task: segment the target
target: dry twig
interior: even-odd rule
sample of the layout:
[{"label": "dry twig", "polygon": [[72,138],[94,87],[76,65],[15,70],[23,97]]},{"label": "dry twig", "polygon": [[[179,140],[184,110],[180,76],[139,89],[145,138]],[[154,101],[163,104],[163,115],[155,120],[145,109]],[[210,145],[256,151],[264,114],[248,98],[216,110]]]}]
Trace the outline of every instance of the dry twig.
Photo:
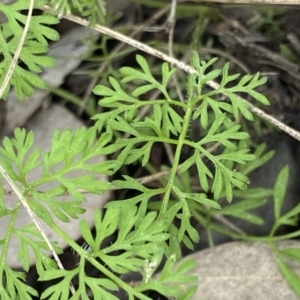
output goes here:
[{"label": "dry twig", "polygon": [[[136,48],[151,55],[155,56],[181,69],[190,74],[196,74],[197,72],[194,68],[187,64],[183,62],[169,56],[164,53],[138,41],[124,35],[114,30],[104,26],[96,25],[92,28],[104,34],[107,34]],[[288,134],[299,141],[300,141],[300,132],[299,132],[270,115],[266,113],[262,110],[251,104],[243,98],[239,97],[240,101],[244,102],[252,112],[264,119]],[[64,18],[87,27],[89,26],[89,22],[86,20],[76,16],[72,15],[64,15],[63,18]],[[219,89],[219,84],[214,81],[210,81],[206,83],[212,88],[215,89]],[[50,6],[43,6],[42,9],[49,12],[53,12]]]}]

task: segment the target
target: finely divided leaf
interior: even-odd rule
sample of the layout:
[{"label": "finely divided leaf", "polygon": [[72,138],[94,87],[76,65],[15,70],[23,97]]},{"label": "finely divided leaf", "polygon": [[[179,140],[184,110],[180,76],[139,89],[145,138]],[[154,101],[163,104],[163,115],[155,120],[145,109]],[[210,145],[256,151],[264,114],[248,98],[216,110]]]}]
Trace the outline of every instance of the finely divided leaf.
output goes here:
[{"label": "finely divided leaf", "polygon": [[[47,39],[53,41],[58,39],[58,33],[53,29],[51,29],[47,26],[59,23],[55,16],[43,15],[45,16],[32,16],[30,21],[27,35],[19,57],[19,63],[15,68],[8,86],[3,97],[6,98],[11,87],[15,87],[16,93],[19,99],[23,101],[26,96],[31,96],[34,91],[34,87],[45,88],[45,84],[41,78],[34,74],[42,71],[42,67],[50,67],[54,65],[55,61],[51,58],[44,55],[48,50],[48,44]],[[0,11],[7,16],[8,22],[0,25],[1,34],[0,35],[0,55],[4,56],[4,62],[0,66],[0,85],[2,84],[24,29],[24,26],[27,20],[27,16],[21,13],[28,8],[28,0],[20,0],[8,5],[0,4]],[[34,1],[34,8],[39,8],[47,2],[45,1]],[[27,68],[19,64],[23,62]]]}]

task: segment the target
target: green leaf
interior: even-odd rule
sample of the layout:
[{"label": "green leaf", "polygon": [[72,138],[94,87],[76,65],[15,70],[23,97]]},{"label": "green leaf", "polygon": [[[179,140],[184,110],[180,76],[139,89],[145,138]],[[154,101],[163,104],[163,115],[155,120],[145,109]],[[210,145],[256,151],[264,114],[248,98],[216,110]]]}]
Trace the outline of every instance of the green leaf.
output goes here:
[{"label": "green leaf", "polygon": [[[200,110],[199,108],[199,112],[196,112],[199,113],[200,115],[200,123],[204,130],[205,129],[206,129],[208,125],[208,114],[207,112],[208,108],[208,104],[206,100],[205,102],[205,98],[204,100],[200,107],[202,109]],[[198,117],[197,116],[197,114],[195,113],[193,117],[194,118]]]},{"label": "green leaf", "polygon": [[40,275],[39,281],[40,280],[45,281],[49,281],[49,280],[61,278],[61,280],[54,285],[53,285],[49,287],[42,293],[41,298],[42,299],[46,299],[52,300],[56,299],[67,300],[69,299],[69,293],[70,293],[69,289],[71,282],[72,278],[78,273],[78,269],[73,269],[75,270],[49,270]]},{"label": "green leaf", "polygon": [[225,114],[223,114],[218,117],[217,117],[211,126],[205,138],[203,139],[201,144],[211,141],[209,138],[214,136],[216,132],[220,127],[222,125],[225,118]]},{"label": "green leaf", "polygon": [[[199,177],[199,179],[201,186],[203,189],[203,190],[207,192],[209,188],[208,179],[209,178],[213,179],[213,175],[206,165],[203,162],[199,154],[197,155],[196,156],[196,164]],[[196,152],[195,154],[197,154]]]},{"label": "green leaf", "polygon": [[286,248],[288,249],[280,250],[280,254],[285,257],[294,261],[296,261],[300,263],[300,253],[299,248]]},{"label": "green leaf", "polygon": [[270,103],[268,99],[263,95],[257,92],[252,90],[253,91],[249,91],[249,94],[255,99],[265,105],[270,105]]},{"label": "green leaf", "polygon": [[277,261],[279,268],[285,279],[290,287],[295,293],[298,296],[300,296],[300,278],[286,263],[285,264],[281,258],[278,258]]},{"label": "green leaf", "polygon": [[182,126],[184,121],[183,119],[172,107],[168,106],[168,111],[167,109],[170,118],[170,122],[173,126],[174,125],[175,130],[172,131],[174,135],[180,134],[182,130]]},{"label": "green leaf", "polygon": [[251,161],[247,165],[241,166],[241,172],[246,175],[258,168],[269,161],[273,156],[275,153],[275,151],[272,151],[272,150],[264,154],[263,154],[266,148],[266,145],[264,144],[260,144],[256,149],[254,154],[256,157],[256,159]]},{"label": "green leaf", "polygon": [[129,95],[124,91],[123,90],[120,84],[115,78],[109,76],[109,80],[114,89],[114,90],[105,86],[101,85],[96,86],[93,90],[95,94],[100,96],[104,96],[105,98],[99,101],[100,104],[105,107],[113,105],[113,104],[121,99],[126,102],[132,103],[137,102],[135,98]]},{"label": "green leaf", "polygon": [[129,133],[134,136],[138,136],[140,135],[138,131],[137,131],[131,126],[122,118],[121,117],[117,117],[116,120],[110,120],[109,119],[108,124],[113,130],[122,132]]},{"label": "green leaf", "polygon": [[5,274],[4,278],[6,278],[6,291],[2,294],[1,292],[1,297],[3,296],[7,299],[16,299],[16,295],[18,295],[21,299],[30,300],[31,300],[33,296],[37,297],[38,295],[37,291],[35,290],[31,287],[26,284],[25,279],[25,274],[21,272],[12,270],[8,266],[4,266],[4,270]]},{"label": "green leaf", "polygon": [[94,218],[96,226],[95,228],[96,230],[96,235],[95,240],[93,244],[89,243],[90,245],[91,246],[95,249],[99,248],[103,240],[110,235],[115,232],[118,226],[118,225],[117,221],[120,214],[120,211],[117,209],[107,209],[104,216],[103,215],[100,210],[95,210],[94,213]]},{"label": "green leaf", "polygon": [[[99,278],[95,278],[87,276],[81,276],[82,280],[89,289],[94,297],[100,300],[106,300],[104,299],[111,300],[117,300],[119,299],[110,292],[118,290],[118,286],[112,281],[108,279]],[[82,297],[86,296],[87,298],[85,299],[90,299],[90,296],[87,296],[87,294],[85,290],[84,290],[79,294],[81,294],[81,298]],[[73,296],[72,298],[69,299],[73,299]]]},{"label": "green leaf", "polygon": [[274,200],[274,215],[276,220],[280,219],[280,214],[282,205],[286,191],[288,182],[289,172],[289,166],[284,166],[286,167],[282,168],[277,177],[274,188],[274,192],[273,196]]},{"label": "green leaf", "polygon": [[217,211],[214,211],[214,214],[223,215],[228,215],[237,218],[242,219],[246,221],[256,225],[260,225],[264,224],[264,220],[261,218],[255,215],[248,212],[246,211],[249,210],[254,209],[259,207],[265,204],[266,202],[266,198],[258,199],[253,198],[251,199],[239,201],[238,203],[228,205]]},{"label": "green leaf", "polygon": [[146,59],[140,55],[136,55],[136,59],[138,63],[142,69],[142,71],[127,67],[120,68],[120,72],[123,76],[122,83],[125,83],[133,81],[144,81],[148,83],[145,85],[141,84],[132,94],[134,96],[139,96],[151,90],[152,89],[156,89],[160,90],[163,95],[169,100],[171,99],[166,89],[166,85],[171,77],[175,73],[175,69],[169,71],[165,64],[162,65],[162,74],[163,78],[162,83],[159,82],[153,77]]},{"label": "green leaf", "polygon": [[147,85],[141,86],[137,88],[132,92],[132,96],[134,97],[138,97],[142,95],[143,94],[145,94],[153,89],[154,89],[154,88],[153,84],[151,84]]},{"label": "green leaf", "polygon": [[169,297],[180,297],[187,292],[190,286],[194,284],[197,278],[196,276],[190,274],[191,270],[195,267],[195,261],[191,259],[187,259],[180,262],[176,265],[174,265],[174,260],[175,258],[173,254],[171,257],[169,257],[164,267],[159,276],[154,279],[144,282],[138,287],[138,291],[154,290]]},{"label": "green leaf", "polygon": [[288,222],[288,220],[294,217],[298,217],[297,216],[300,212],[300,203],[297,205],[292,209],[284,215],[280,217],[280,223],[283,223],[281,224]]},{"label": "green leaf", "polygon": [[220,87],[225,87],[225,85],[226,85],[231,81],[235,80],[236,79],[240,76],[240,74],[230,75],[228,75],[229,65],[229,63],[226,63],[223,68],[222,73],[222,80],[220,84]]},{"label": "green leaf", "polygon": [[221,70],[216,69],[212,71],[207,74],[202,78],[200,82],[202,86],[203,85],[206,84],[206,83],[215,79],[221,74]]},{"label": "green leaf", "polygon": [[184,196],[188,199],[190,199],[207,206],[216,209],[221,209],[221,206],[215,201],[208,199],[206,194],[200,193],[185,193]]},{"label": "green leaf", "polygon": [[165,63],[167,62],[163,63],[161,68],[162,72],[162,77],[163,77],[162,81],[162,85],[166,87],[169,82],[169,81],[175,73],[176,72],[176,68],[172,68],[170,71],[169,67],[169,63]]},{"label": "green leaf", "polygon": [[138,181],[126,175],[123,175],[125,181],[120,180],[116,180],[112,182],[112,185],[119,188],[129,189],[133,189],[138,190],[142,192],[146,193],[150,191],[148,188],[143,185]]},{"label": "green leaf", "polygon": [[239,190],[234,190],[233,193],[234,196],[237,197],[245,199],[266,199],[274,194],[272,189],[256,188],[250,188],[245,191]]},{"label": "green leaf", "polygon": [[150,69],[146,60],[143,56],[139,55],[138,56],[137,54],[136,59],[138,63],[141,67],[143,70],[145,74],[152,76]]},{"label": "green leaf", "polygon": [[248,154],[249,150],[248,149],[245,149],[241,150],[232,152],[224,153],[217,156],[219,160],[227,160],[236,162],[242,165],[243,163],[244,165],[247,161],[251,161],[255,159],[256,157],[256,156],[252,154]]},{"label": "green leaf", "polygon": [[[93,249],[98,249],[103,239],[113,233],[118,227],[118,235],[117,240],[103,250],[94,252],[93,256],[99,256],[114,272],[123,273],[130,271],[136,271],[144,265],[145,259],[150,259],[157,249],[157,245],[168,239],[169,236],[166,231],[168,225],[164,218],[157,220],[155,211],[147,214],[145,209],[142,205],[139,209],[132,205],[127,205],[116,210],[116,206],[108,208],[103,219],[99,218],[99,213],[95,214],[96,236],[94,241],[91,240],[90,234],[85,234],[84,237]],[[114,251],[123,251],[117,256]],[[86,228],[82,233],[86,232]]]}]

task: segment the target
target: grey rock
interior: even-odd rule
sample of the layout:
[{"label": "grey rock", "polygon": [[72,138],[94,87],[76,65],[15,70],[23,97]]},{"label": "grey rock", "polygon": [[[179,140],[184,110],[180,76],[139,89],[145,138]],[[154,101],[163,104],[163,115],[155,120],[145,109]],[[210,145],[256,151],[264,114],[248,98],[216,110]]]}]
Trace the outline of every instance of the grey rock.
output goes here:
[{"label": "grey rock", "polygon": [[[290,288],[280,272],[276,262],[276,258],[270,247],[266,244],[260,243],[231,242],[223,245],[201,251],[187,257],[196,259],[197,265],[192,273],[198,275],[197,290],[191,300],[207,299],[216,300],[281,300],[295,300],[299,299]],[[299,248],[300,252],[300,241],[285,241],[278,244],[278,248]],[[290,267],[300,276],[300,265],[295,263],[289,263]]]}]

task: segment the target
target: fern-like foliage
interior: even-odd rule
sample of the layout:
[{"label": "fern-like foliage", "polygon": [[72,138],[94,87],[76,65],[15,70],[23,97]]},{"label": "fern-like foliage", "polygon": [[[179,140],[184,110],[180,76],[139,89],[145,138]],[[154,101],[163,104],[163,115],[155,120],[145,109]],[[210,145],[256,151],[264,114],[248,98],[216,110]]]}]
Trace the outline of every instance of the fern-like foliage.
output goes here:
[{"label": "fern-like foliage", "polygon": [[[72,270],[60,270],[47,256],[47,247],[40,234],[31,224],[21,229],[14,225],[21,206],[19,202],[9,207],[4,201],[4,191],[0,189],[2,195],[0,200],[1,214],[10,218],[7,234],[1,241],[1,261],[5,262],[11,237],[15,234],[21,242],[18,258],[26,272],[30,266],[29,252],[35,255],[39,280],[58,279],[58,283],[43,293],[40,299],[87,299],[90,294],[100,299],[117,299],[112,292],[123,288],[130,299],[148,299],[146,291],[155,290],[168,297],[187,298],[195,289],[192,284],[196,278],[188,273],[194,265],[189,259],[175,266],[175,261],[181,257],[181,243],[192,249],[194,243],[199,241],[199,235],[191,223],[194,207],[203,207],[220,210],[219,198],[224,195],[230,202],[236,189],[246,190],[248,180],[239,167],[256,158],[241,143],[250,137],[233,121],[241,114],[252,120],[252,115],[245,104],[238,99],[238,92],[247,93],[263,103],[268,102],[253,89],[266,81],[258,76],[244,76],[235,87],[227,87],[228,83],[239,76],[228,76],[228,65],[221,70],[206,71],[216,61],[200,62],[195,53],[192,62],[198,72],[187,80],[188,97],[185,104],[171,97],[168,83],[176,71],[164,63],[161,67],[160,80],[153,76],[146,59],[138,54],[137,61],[139,68],[124,67],[119,70],[122,77],[120,82],[112,77],[108,80],[112,87],[98,85],[94,90],[95,94],[101,97],[99,104],[107,110],[93,117],[96,122],[92,129],[81,128],[74,132],[67,130],[58,130],[53,134],[51,150],[44,152],[34,146],[34,133],[16,128],[14,139],[5,138],[0,149],[0,163],[14,182],[18,186],[32,211],[68,243],[80,257],[80,263]],[[166,143],[174,147],[175,154],[173,163],[169,167],[169,176],[161,188],[152,188],[127,175],[110,183],[97,180],[95,174],[113,175],[124,166],[138,163],[145,167],[150,166],[154,143]],[[107,203],[104,212],[94,211],[95,235],[91,233],[88,223],[82,219],[80,231],[88,246],[83,248],[78,245],[54,223],[56,218],[64,222],[77,218],[84,212],[81,206],[86,193],[100,194],[112,188],[134,190],[134,196]],[[5,279],[0,287],[4,299],[15,299],[16,291],[26,300],[37,293],[32,289],[24,290],[24,276],[2,263],[0,267],[0,276]],[[201,194],[184,188],[178,178],[186,178],[192,166],[196,166],[197,176],[202,189]],[[194,140],[188,139],[189,123],[196,118],[205,134]],[[139,285],[133,286],[122,281],[121,276],[130,272],[141,272],[142,279]],[[204,92],[207,81],[221,76],[220,90]],[[84,271],[87,263],[97,268],[106,278],[89,277]],[[30,181],[28,174],[37,168],[42,169],[42,177]],[[117,239],[109,246],[102,248],[104,239],[117,232]],[[113,154],[115,158],[104,162],[92,163],[92,159]],[[148,91],[159,90],[160,98],[153,100],[147,99]],[[154,277],[154,273],[165,257],[166,262],[160,276]],[[209,146],[220,143],[220,150],[217,155],[210,151]],[[192,148],[190,157],[182,158],[183,147]],[[69,287],[76,277],[78,281],[74,294],[70,294]],[[150,210],[152,200],[161,198],[160,204],[154,210]],[[228,96],[229,101],[218,101],[218,92]],[[70,195],[70,200],[63,202],[60,197],[66,194]],[[140,110],[149,107],[149,113],[143,117]],[[135,88],[130,91],[125,87],[128,83]],[[213,111],[212,118],[208,118],[208,111]],[[74,175],[76,171],[82,171],[80,176]],[[50,188],[45,188],[45,183],[51,183]],[[57,253],[62,250],[55,246]]]},{"label": "fern-like foliage", "polygon": [[[280,225],[296,225],[300,205],[281,216],[281,209],[287,184],[288,169],[284,168],[279,175],[273,190],[252,189],[246,192],[248,181],[247,175],[270,158],[272,153],[264,154],[264,145],[257,147],[253,155],[249,151],[249,134],[243,131],[238,121],[240,117],[252,122],[253,116],[246,103],[239,100],[239,93],[247,94],[264,105],[269,104],[267,99],[254,90],[267,81],[258,74],[251,76],[230,75],[228,63],[221,70],[213,68],[216,58],[204,63],[194,52],[191,63],[197,72],[189,76],[186,83],[187,98],[184,103],[174,98],[169,83],[176,71],[166,63],[162,63],[160,76],[154,76],[151,67],[143,56],[136,56],[138,68],[124,67],[120,69],[118,79],[109,77],[110,86],[98,85],[94,90],[104,111],[93,117],[95,125],[88,129],[83,127],[73,132],[69,130],[57,130],[53,135],[50,151],[44,152],[34,146],[34,133],[16,128],[13,138],[5,138],[0,149],[0,165],[22,195],[32,212],[55,231],[74,251],[79,257],[79,263],[71,270],[61,270],[49,256],[49,248],[41,233],[32,223],[21,228],[16,225],[22,202],[8,203],[5,199],[6,192],[0,184],[0,218],[9,219],[5,234],[0,240],[0,296],[3,300],[40,298],[53,300],[82,299],[116,300],[115,291],[124,290],[129,299],[150,299],[147,295],[148,290],[156,291],[169,298],[188,299],[195,290],[196,276],[190,274],[196,263],[192,260],[186,260],[176,263],[181,256],[181,244],[191,249],[201,238],[191,222],[192,216],[204,225],[212,215],[223,215],[243,219],[258,225],[265,221],[248,211],[265,203],[267,197],[273,196],[275,223],[270,234],[270,241]],[[43,69],[54,65],[54,60],[46,55],[49,42],[59,39],[58,33],[48,26],[58,23],[58,18],[45,14],[32,16],[23,48],[4,96],[13,88],[20,100],[33,94],[35,88],[44,88],[45,84],[38,75]],[[28,0],[19,0],[10,5],[0,4],[0,10],[7,19],[0,25],[0,87],[3,82],[19,43],[27,18],[25,12],[28,8]],[[137,164],[154,171],[151,158],[158,143],[170,145],[174,151],[174,159],[160,168],[169,174],[161,179],[161,185],[155,188],[125,174],[122,178],[111,182],[98,180],[100,173],[109,176],[124,170],[127,165]],[[49,4],[59,15],[73,13],[88,18],[91,24],[105,22],[105,0],[34,0],[34,9]],[[94,210],[95,233],[91,233],[90,227],[83,217],[85,212],[82,206],[86,193],[99,194],[112,189],[132,190],[129,196],[106,204],[104,210]],[[287,279],[290,286],[299,294],[299,278],[283,260],[288,258],[299,261],[299,251],[295,249],[278,250],[274,245],[280,269]],[[41,295],[34,289],[26,285],[25,273],[29,270],[32,256],[34,256],[40,281],[57,280],[56,284],[46,289]],[[56,224],[56,220],[67,222],[81,217],[79,230],[86,244],[83,248],[74,241]],[[14,270],[7,263],[11,239],[16,236],[20,242],[18,258],[24,272]],[[141,274],[141,281],[134,285],[122,280],[123,275],[136,271]],[[202,134],[189,139],[189,126],[192,121],[197,121]],[[105,276],[97,278],[85,273],[87,265],[95,267]],[[235,196],[243,201],[221,209],[220,198],[226,198],[230,203]],[[192,190],[190,177],[196,175],[201,192]],[[206,85],[212,79],[221,83],[216,90],[209,89]],[[117,237],[110,245],[103,247],[104,241],[114,233]],[[31,179],[30,174],[37,169],[43,174],[37,179]],[[158,99],[148,99],[149,92],[158,91]],[[211,225],[213,229],[233,235],[219,226]],[[52,240],[54,250],[58,255],[62,250]],[[96,159],[104,155],[111,157],[104,162]],[[183,149],[190,149],[188,157],[183,156]],[[300,232],[294,232],[290,237],[300,236]],[[68,200],[61,201],[64,195],[69,195]],[[155,275],[161,265],[162,269],[159,275]],[[149,113],[142,114],[146,107]],[[76,290],[69,289],[73,284]]]},{"label": "fern-like foliage", "polygon": [[[45,54],[48,52],[48,40],[53,41],[58,40],[59,36],[57,32],[48,26],[58,23],[58,19],[54,16],[45,14],[31,17],[29,28],[25,42],[22,48],[18,63],[13,72],[12,77],[3,97],[5,100],[12,85],[15,88],[18,98],[23,100],[24,98],[33,94],[35,88],[45,88],[44,81],[36,74],[41,72],[43,67],[50,67],[54,65],[55,61],[50,57]],[[22,35],[27,16],[23,14],[24,10],[28,9],[28,0],[19,0],[10,5],[0,4],[0,10],[8,20],[0,25],[0,58],[0,83],[0,87],[3,82],[13,58],[15,52]],[[44,0],[38,0],[34,2],[34,8],[39,8],[48,2]]]},{"label": "fern-like foliage", "polygon": [[[161,69],[161,80],[157,80],[152,74],[145,58],[137,55],[137,61],[141,70],[126,67],[119,69],[123,78],[120,82],[110,77],[111,88],[104,86],[97,86],[93,92],[103,97],[99,102],[101,106],[110,108],[109,112],[102,113],[94,117],[98,128],[107,132],[113,132],[117,137],[111,148],[112,153],[118,151],[117,161],[122,165],[139,162],[144,166],[148,163],[153,144],[159,142],[174,145],[175,149],[175,157],[168,181],[165,187],[158,190],[150,190],[128,177],[124,177],[123,181],[119,180],[111,183],[119,188],[136,189],[142,194],[124,202],[113,202],[107,206],[127,205],[128,201],[134,204],[148,201],[154,196],[160,195],[163,199],[160,210],[160,217],[168,212],[169,202],[171,198],[177,200],[176,204],[172,206],[171,210],[180,221],[180,228],[171,225],[173,234],[176,238],[173,251],[180,255],[178,244],[184,242],[188,247],[192,247],[192,242],[198,242],[199,236],[190,223],[191,212],[188,204],[194,202],[214,208],[221,208],[216,201],[225,192],[226,199],[231,202],[233,195],[233,188],[246,189],[248,180],[244,174],[227,165],[228,161],[237,164],[242,164],[255,159],[255,155],[250,154],[248,149],[238,149],[237,142],[250,138],[247,133],[240,131],[240,126],[232,121],[240,112],[248,118],[252,120],[252,115],[245,104],[238,100],[238,92],[247,93],[254,96],[258,101],[267,104],[267,99],[252,89],[263,84],[266,79],[259,79],[259,75],[243,77],[235,88],[225,86],[239,76],[228,76],[228,64],[224,67],[223,72],[216,70],[206,73],[206,69],[216,61],[214,59],[208,63],[198,61],[197,55],[193,55],[193,63],[199,73],[191,76],[188,83],[189,96],[185,104],[171,98],[167,85],[176,69],[169,69],[168,64],[164,63]],[[179,168],[181,173],[188,171],[194,164],[197,168],[199,181],[204,192],[199,194],[182,191],[175,183],[176,174]],[[189,123],[198,117],[202,128],[208,131],[206,135],[197,141],[190,141],[187,136]],[[202,91],[207,81],[216,78],[222,74],[220,90],[204,93]],[[193,148],[193,154],[180,165],[180,158],[183,145]],[[218,155],[214,155],[207,150],[212,143],[220,143],[226,151]],[[159,89],[162,99],[147,100],[147,92]],[[140,110],[146,106],[151,107],[151,115],[140,119]],[[121,84],[130,82],[138,86],[130,92],[124,90]],[[218,101],[217,96],[221,92],[229,95],[230,103]],[[214,110],[214,119],[208,122],[208,109]],[[123,133],[130,133],[130,139],[121,137]],[[207,197],[208,192],[213,192],[213,200]],[[181,115],[175,107],[179,106],[183,110]],[[212,164],[213,169],[204,161],[203,157]]]},{"label": "fern-like foliage", "polygon": [[[55,41],[59,39],[59,33],[49,26],[59,23],[59,19],[55,16],[47,13],[43,13],[40,15],[31,16],[27,35],[16,66],[13,71],[11,79],[2,97],[6,99],[11,87],[14,87],[18,98],[22,100],[33,94],[35,88],[44,89],[46,86],[44,82],[38,75],[44,68],[48,68],[54,66],[55,62],[51,57],[47,56],[49,41]],[[27,17],[24,13],[28,8],[29,1],[25,0],[19,0],[9,5],[0,3],[0,12],[4,14],[5,22],[0,24],[0,87],[3,82],[14,56],[23,32]],[[68,14],[75,10],[82,16],[88,18],[91,24],[101,23],[105,23],[105,4],[104,0],[83,0],[69,1],[53,0],[49,2],[59,16],[66,13]],[[50,1],[42,0],[34,0],[34,8],[40,9]]]}]

